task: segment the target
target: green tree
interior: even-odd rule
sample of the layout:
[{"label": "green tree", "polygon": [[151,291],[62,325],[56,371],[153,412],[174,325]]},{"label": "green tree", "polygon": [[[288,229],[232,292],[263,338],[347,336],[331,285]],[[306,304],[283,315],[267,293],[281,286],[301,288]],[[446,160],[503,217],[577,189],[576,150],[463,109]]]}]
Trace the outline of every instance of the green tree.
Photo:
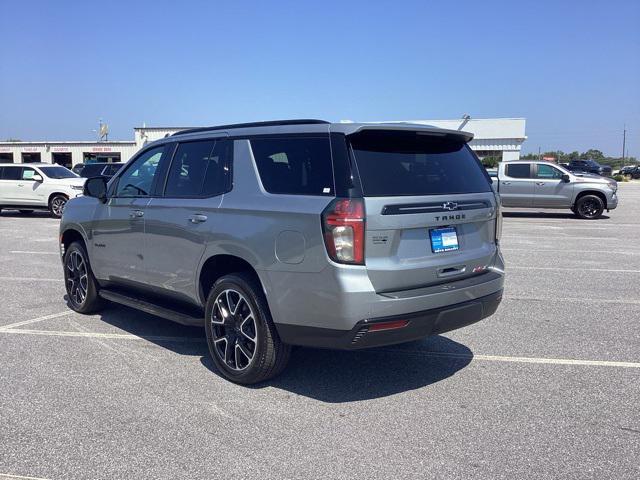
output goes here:
[{"label": "green tree", "polygon": [[591,159],[597,161],[595,162],[599,162],[605,159],[605,157],[602,151],[595,149],[590,149],[585,152],[584,152],[580,155],[580,159],[586,160]]}]

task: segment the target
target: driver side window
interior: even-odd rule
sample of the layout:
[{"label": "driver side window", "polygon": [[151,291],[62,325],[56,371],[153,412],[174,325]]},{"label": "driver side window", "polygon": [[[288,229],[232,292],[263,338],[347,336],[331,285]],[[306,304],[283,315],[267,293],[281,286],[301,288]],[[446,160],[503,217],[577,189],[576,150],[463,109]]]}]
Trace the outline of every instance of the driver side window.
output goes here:
[{"label": "driver side window", "polygon": [[562,178],[562,172],[554,167],[550,166],[551,165],[538,164],[537,178],[552,179],[558,179]]},{"label": "driver side window", "polygon": [[115,195],[117,197],[131,197],[150,196],[154,177],[156,172],[165,147],[161,146],[144,152],[119,178]]}]

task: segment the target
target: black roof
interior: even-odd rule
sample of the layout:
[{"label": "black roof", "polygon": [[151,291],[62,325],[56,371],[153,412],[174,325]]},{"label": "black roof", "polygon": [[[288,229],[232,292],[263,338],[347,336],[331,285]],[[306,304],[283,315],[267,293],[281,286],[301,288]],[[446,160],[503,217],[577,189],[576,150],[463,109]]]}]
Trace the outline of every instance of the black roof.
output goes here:
[{"label": "black roof", "polygon": [[292,125],[321,124],[330,124],[327,121],[315,119],[294,119],[290,120],[280,120],[245,123],[232,124],[216,126],[194,128],[180,131],[173,134],[172,136],[195,133],[210,131],[232,129],[240,128],[261,127],[281,126]]}]

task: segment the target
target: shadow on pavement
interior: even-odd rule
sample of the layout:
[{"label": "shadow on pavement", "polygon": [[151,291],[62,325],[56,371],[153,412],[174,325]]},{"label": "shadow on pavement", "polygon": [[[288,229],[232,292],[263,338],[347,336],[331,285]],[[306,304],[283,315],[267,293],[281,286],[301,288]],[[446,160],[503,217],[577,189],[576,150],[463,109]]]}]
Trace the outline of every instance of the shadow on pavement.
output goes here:
[{"label": "shadow on pavement", "polygon": [[[264,383],[248,387],[253,388],[273,387],[329,403],[351,402],[383,397],[416,389],[436,383],[453,375],[468,365],[473,357],[471,350],[464,345],[442,336],[436,336],[401,345],[355,351],[340,351],[294,347],[288,366],[280,376]],[[210,356],[204,335],[204,330],[200,328],[183,326],[161,318],[125,307],[113,305],[102,311],[99,316],[106,323],[181,355],[200,356],[202,364],[213,373],[220,376]]]}]

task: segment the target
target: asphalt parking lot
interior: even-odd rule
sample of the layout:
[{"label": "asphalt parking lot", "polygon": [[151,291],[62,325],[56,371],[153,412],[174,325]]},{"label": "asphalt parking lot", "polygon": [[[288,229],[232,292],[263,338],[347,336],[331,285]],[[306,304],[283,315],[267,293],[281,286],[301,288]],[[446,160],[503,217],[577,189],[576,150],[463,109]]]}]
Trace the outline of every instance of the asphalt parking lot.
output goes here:
[{"label": "asphalt parking lot", "polygon": [[359,352],[296,349],[284,374],[265,385],[249,388],[228,383],[216,374],[199,329],[184,327],[116,305],[99,315],[81,316],[65,307],[62,272],[57,252],[57,221],[43,213],[26,216],[4,211],[0,217],[0,296],[0,478],[346,478],[640,478],[640,183],[620,185],[620,207],[598,221],[577,220],[568,212],[505,211],[503,243],[508,275],[504,301],[496,314],[483,322],[448,334],[404,345]]}]

